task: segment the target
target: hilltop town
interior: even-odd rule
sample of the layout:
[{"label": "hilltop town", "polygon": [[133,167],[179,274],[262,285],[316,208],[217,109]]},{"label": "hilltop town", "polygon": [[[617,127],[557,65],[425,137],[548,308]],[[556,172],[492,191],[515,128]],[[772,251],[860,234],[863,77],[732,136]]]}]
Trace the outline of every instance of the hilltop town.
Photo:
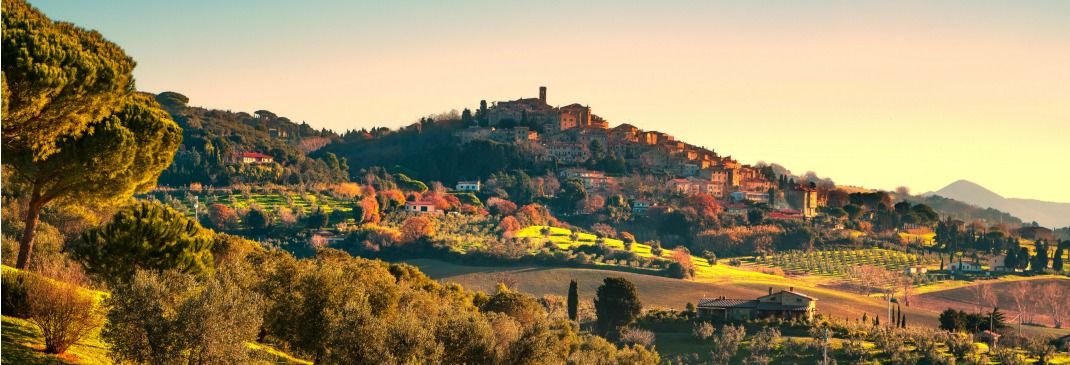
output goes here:
[{"label": "hilltop town", "polygon": [[[560,107],[551,106],[547,100],[547,87],[539,87],[539,97],[495,102],[490,105],[484,99],[474,116],[463,114],[462,119],[470,119],[470,126],[453,133],[461,144],[487,140],[532,145],[532,154],[537,161],[551,161],[565,168],[559,173],[563,179],[579,179],[589,191],[619,191],[620,180],[612,174],[582,167],[593,161],[607,158],[623,160],[633,173],[667,177],[664,183],[669,190],[684,194],[703,193],[735,204],[728,207],[739,213],[743,202],[768,203],[777,210],[777,216],[813,218],[820,207],[815,185],[791,184],[781,192],[775,177],[757,167],[743,164],[729,156],[722,156],[711,150],[684,142],[666,133],[642,130],[631,124],[622,124],[611,127],[609,121],[593,113],[591,107],[575,103]],[[659,203],[643,197],[633,197],[633,203],[645,208]]]}]

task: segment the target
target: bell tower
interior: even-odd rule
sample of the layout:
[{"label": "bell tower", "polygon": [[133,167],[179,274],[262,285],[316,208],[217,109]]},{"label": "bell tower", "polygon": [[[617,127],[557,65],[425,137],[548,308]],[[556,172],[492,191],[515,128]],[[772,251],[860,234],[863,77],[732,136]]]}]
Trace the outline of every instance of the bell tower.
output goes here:
[{"label": "bell tower", "polygon": [[542,103],[547,103],[547,87],[543,86],[540,86],[539,91],[539,98]]}]

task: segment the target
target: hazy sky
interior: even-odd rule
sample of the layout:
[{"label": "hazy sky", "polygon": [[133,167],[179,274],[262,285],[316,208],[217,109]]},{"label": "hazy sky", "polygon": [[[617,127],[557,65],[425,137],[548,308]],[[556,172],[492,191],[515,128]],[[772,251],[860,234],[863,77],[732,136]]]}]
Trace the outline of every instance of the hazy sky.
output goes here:
[{"label": "hazy sky", "polygon": [[658,2],[590,1],[578,4],[549,1],[424,1],[403,3],[399,1],[116,1],[30,0],[51,17],[98,30],[139,61],[135,72],[139,90],[182,92],[196,105],[239,111],[265,109],[316,126],[339,130],[408,124],[422,115],[477,106],[480,99],[501,100],[537,96],[537,86],[548,86],[550,104],[586,103],[613,124],[628,122],[644,129],[660,130],[746,162],[774,161],[800,173],[811,170],[845,184],[890,189],[906,184],[915,192],[935,190],[957,179],[969,179],[1006,196],[1070,202],[1070,1],[818,1]]}]

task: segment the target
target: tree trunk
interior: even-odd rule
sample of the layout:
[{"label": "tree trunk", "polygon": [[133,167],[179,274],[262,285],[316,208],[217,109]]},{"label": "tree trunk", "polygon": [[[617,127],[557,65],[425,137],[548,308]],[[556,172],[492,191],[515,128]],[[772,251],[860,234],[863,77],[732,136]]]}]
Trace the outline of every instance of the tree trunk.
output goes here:
[{"label": "tree trunk", "polygon": [[40,197],[35,193],[29,202],[26,214],[24,231],[20,241],[20,247],[17,260],[17,268],[23,270],[28,269],[29,261],[33,247],[33,240],[35,233],[37,222],[38,224],[40,210],[43,204]]}]

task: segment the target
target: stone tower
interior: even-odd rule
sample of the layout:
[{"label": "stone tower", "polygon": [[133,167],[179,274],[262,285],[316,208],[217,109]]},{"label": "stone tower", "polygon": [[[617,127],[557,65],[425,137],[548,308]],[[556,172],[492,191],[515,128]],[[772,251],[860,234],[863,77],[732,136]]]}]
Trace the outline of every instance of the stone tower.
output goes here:
[{"label": "stone tower", "polygon": [[539,98],[542,103],[547,103],[547,87],[543,86],[540,86],[539,91]]}]

